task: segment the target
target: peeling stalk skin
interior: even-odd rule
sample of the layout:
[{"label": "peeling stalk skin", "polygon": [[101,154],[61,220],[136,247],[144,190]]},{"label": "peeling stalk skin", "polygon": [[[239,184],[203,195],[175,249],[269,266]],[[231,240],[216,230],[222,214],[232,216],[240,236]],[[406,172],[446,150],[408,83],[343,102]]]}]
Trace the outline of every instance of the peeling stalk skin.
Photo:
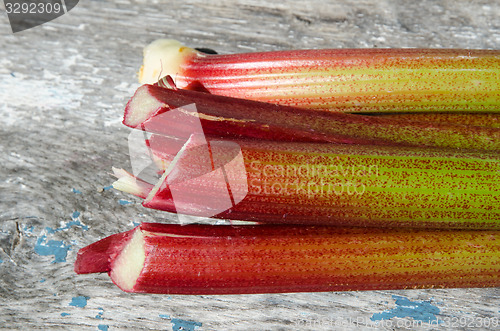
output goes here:
[{"label": "peeling stalk skin", "polygon": [[460,112],[464,111],[495,112],[500,111],[500,50],[414,49],[346,49],[298,50],[218,55],[207,55],[181,45],[175,41],[157,40],[144,49],[144,64],[139,74],[140,83],[154,83],[162,76],[171,75],[179,88],[202,90],[215,94],[293,106],[334,111],[361,112],[399,112],[442,111]]},{"label": "peeling stalk skin", "polygon": [[[215,218],[274,223],[343,225],[344,226],[500,229],[500,157],[496,154],[455,152],[381,146],[376,149],[370,146],[267,142],[263,141],[238,141],[241,150],[247,178],[244,184],[231,186],[232,194],[248,191],[243,200],[224,212],[217,214]],[[151,191],[143,203],[145,207],[174,212],[181,207],[185,214],[197,215],[196,210],[204,207],[204,197],[216,200],[218,192],[226,192],[226,182],[213,181],[198,177],[195,182],[184,187],[174,204],[169,183],[182,182],[207,165],[202,149],[186,147],[169,173],[160,180],[157,192]],[[215,141],[209,141],[213,159],[231,160],[234,156]],[[242,178],[230,175],[238,173],[226,165],[227,183],[242,183]],[[157,151],[156,156],[161,157],[163,151]]]},{"label": "peeling stalk skin", "polygon": [[[92,260],[104,260],[107,252],[101,249],[101,241],[83,248],[78,254],[75,269],[77,273],[108,272],[114,282],[124,291],[141,293],[212,295],[216,294],[240,294],[369,290],[381,290],[427,288],[500,287],[500,235],[498,231],[454,231],[394,229],[374,229],[270,225],[248,226],[220,226],[152,224],[144,223],[132,231],[133,235],[116,234],[109,237],[125,256],[141,256],[140,262],[120,256],[107,256],[108,264],[99,270],[90,264]],[[137,275],[131,278],[123,273],[128,268],[137,269]],[[129,245],[131,238],[139,239],[134,253]]]},{"label": "peeling stalk skin", "polygon": [[[225,138],[249,138],[288,141],[341,143],[350,144],[434,147],[500,151],[500,129],[444,123],[433,123],[429,121],[407,121],[381,117],[339,113],[328,113],[315,110],[283,106],[248,100],[232,98],[193,91],[167,88],[150,85],[142,85],[126,105],[123,124],[133,128],[139,127],[146,131],[172,136],[188,138],[193,131],[193,121],[199,117],[204,133]],[[171,110],[182,110],[175,120],[167,116]]]}]

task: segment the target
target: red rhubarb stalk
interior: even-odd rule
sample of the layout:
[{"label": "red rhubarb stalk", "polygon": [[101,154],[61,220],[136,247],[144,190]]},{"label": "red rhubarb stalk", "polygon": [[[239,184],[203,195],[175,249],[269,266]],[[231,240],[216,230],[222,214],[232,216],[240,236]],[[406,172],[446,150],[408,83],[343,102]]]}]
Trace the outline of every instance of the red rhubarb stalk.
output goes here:
[{"label": "red rhubarb stalk", "polygon": [[251,226],[223,226],[150,224],[144,223],[133,230],[111,236],[79,250],[74,270],[79,274],[101,272],[108,272],[113,282],[121,289],[128,292],[172,294],[234,294],[331,291],[466,287],[500,287],[500,235],[498,231],[466,231],[347,228],[267,225]]},{"label": "red rhubarb stalk", "polygon": [[200,92],[149,85],[143,85],[136,92],[126,106],[123,124],[133,128],[141,128],[147,131],[186,139],[194,132],[202,131],[206,134],[226,138],[252,138],[287,141],[320,142],[359,144],[435,147],[500,151],[500,129],[488,128],[455,124],[398,120],[381,117],[319,111],[214,95]]},{"label": "red rhubarb stalk", "polygon": [[171,75],[178,87],[206,91],[210,93],[287,105],[334,111],[363,112],[475,111],[486,112],[500,112],[500,50],[416,49],[346,49],[300,50],[214,55],[204,54],[172,40],[157,40],[144,49],[144,64],[139,74],[140,82],[151,84],[166,75]]},{"label": "red rhubarb stalk", "polygon": [[[209,141],[208,146],[204,139],[193,135],[183,148],[168,165],[164,174],[152,190],[144,190],[141,195],[148,195],[143,203],[145,207],[191,215],[260,222],[362,226],[381,226],[489,229],[500,229],[500,159],[498,154],[470,152],[456,152],[382,146],[375,149],[371,146],[271,142],[267,141],[238,141],[238,149],[224,141]],[[114,185],[117,189],[132,193],[139,189],[129,190],[121,185],[121,180],[130,181],[129,177],[122,177]],[[224,201],[229,200],[228,194],[232,196],[232,204],[221,210]],[[213,206],[214,214],[207,215]]]}]

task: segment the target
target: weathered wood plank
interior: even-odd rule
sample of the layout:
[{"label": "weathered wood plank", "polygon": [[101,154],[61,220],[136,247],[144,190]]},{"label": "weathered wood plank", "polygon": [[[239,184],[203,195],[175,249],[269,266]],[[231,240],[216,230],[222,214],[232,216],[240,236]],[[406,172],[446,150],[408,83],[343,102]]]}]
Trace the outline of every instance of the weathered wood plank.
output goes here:
[{"label": "weathered wood plank", "polygon": [[423,323],[419,329],[435,329],[438,319],[442,330],[470,329],[476,326],[498,325],[500,289],[466,289],[283,294],[240,296],[183,296],[131,295],[119,291],[105,275],[74,275],[72,266],[78,249],[105,236],[132,228],[133,222],[152,221],[171,221],[169,215],[141,208],[138,201],[109,188],[113,178],[109,175],[112,165],[128,166],[127,136],[130,131],[120,124],[124,104],[138,86],[135,74],[141,62],[142,47],[153,39],[166,36],[181,40],[187,44],[212,48],[222,52],[234,52],[296,48],[355,47],[415,47],[500,48],[500,3],[492,1],[338,1],[334,2],[289,0],[280,2],[257,0],[206,2],[197,0],[156,2],[122,0],[114,2],[82,1],[72,11],[50,23],[12,35],[6,15],[0,16],[0,117],[3,121],[0,134],[0,327],[7,329],[106,329],[198,329],[202,330],[295,329],[317,330],[326,329],[405,329],[422,319],[433,323]]}]

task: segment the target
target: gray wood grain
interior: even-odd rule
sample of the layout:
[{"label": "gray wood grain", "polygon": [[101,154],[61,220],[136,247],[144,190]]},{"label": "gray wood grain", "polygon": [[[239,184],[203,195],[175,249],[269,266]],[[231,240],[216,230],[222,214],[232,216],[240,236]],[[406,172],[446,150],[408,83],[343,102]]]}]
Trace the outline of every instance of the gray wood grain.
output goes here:
[{"label": "gray wood grain", "polygon": [[[383,329],[456,330],[485,329],[499,320],[500,289],[462,289],[283,294],[239,296],[170,296],[125,294],[113,285],[107,275],[74,275],[73,264],[78,249],[110,234],[131,229],[134,222],[173,220],[168,214],[143,209],[135,199],[108,188],[113,180],[109,173],[112,165],[125,167],[129,165],[127,142],[128,129],[120,124],[124,105],[138,86],[136,72],[142,62],[142,47],[154,39],[165,36],[180,40],[193,47],[210,47],[222,53],[304,48],[367,47],[405,47],[500,48],[500,3],[496,1],[367,1],[341,0],[335,2],[286,0],[281,2],[257,0],[208,2],[204,1],[96,1],[81,1],[70,13],[41,26],[12,35],[6,14],[0,15],[0,241],[0,329],[87,329],[218,330],[324,330]],[[435,323],[439,319],[440,325],[419,322],[419,314]]]}]

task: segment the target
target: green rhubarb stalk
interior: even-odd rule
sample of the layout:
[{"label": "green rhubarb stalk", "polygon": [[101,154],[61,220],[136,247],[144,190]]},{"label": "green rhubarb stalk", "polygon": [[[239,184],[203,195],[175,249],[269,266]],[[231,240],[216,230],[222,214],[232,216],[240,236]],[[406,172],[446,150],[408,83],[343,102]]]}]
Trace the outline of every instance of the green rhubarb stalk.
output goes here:
[{"label": "green rhubarb stalk", "polygon": [[113,282],[125,292],[172,294],[234,294],[300,292],[466,287],[500,287],[500,235],[498,231],[468,231],[392,229],[375,229],[272,225],[240,226],[175,225],[143,223],[133,230],[113,235],[81,249],[78,253],[74,268],[78,274],[108,272]]},{"label": "green rhubarb stalk", "polygon": [[382,116],[384,117],[396,120],[415,121],[419,122],[444,123],[463,125],[470,129],[475,130],[475,127],[484,127],[496,129],[500,129],[500,113],[408,113],[404,114],[387,114]]},{"label": "green rhubarb stalk", "polygon": [[166,75],[171,75],[179,88],[195,89],[222,95],[286,105],[334,111],[363,112],[418,112],[425,111],[450,112],[500,112],[500,50],[414,49],[347,49],[301,50],[215,55],[208,55],[182,45],[177,41],[161,39],[152,43],[144,49],[144,64],[139,73],[139,82],[153,84]]},{"label": "green rhubarb stalk", "polygon": [[[496,154],[407,148],[305,143],[289,143],[265,141],[238,141],[241,155],[225,141],[210,141],[208,146],[196,136],[192,136],[175,158],[168,162],[168,168],[153,189],[142,191],[141,196],[148,195],[143,203],[145,207],[191,215],[259,222],[384,227],[466,228],[471,229],[500,229],[500,157]],[[218,202],[228,198],[228,189],[234,203],[221,211]],[[114,187],[127,193],[134,191],[120,186],[118,180]],[[217,212],[211,215],[204,214],[214,205]],[[161,152],[155,153],[156,157],[162,157]]]}]

